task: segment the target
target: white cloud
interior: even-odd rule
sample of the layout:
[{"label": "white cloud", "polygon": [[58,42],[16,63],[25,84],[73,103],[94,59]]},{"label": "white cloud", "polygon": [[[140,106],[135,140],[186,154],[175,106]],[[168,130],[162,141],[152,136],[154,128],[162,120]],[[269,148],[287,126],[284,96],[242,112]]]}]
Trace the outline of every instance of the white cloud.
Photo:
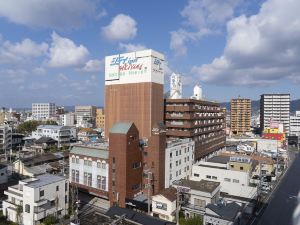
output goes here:
[{"label": "white cloud", "polygon": [[11,43],[10,41],[4,41],[0,42],[0,63],[9,63],[22,62],[22,61],[48,54],[47,53],[48,48],[48,44],[44,42],[39,44],[34,42],[30,39],[24,39],[23,41],[15,43]]},{"label": "white cloud", "polygon": [[89,54],[89,52],[86,47],[82,45],[76,46],[76,45],[72,40],[60,36],[54,32],[53,31],[52,38],[52,42],[51,46],[49,50],[49,56],[50,58],[48,62],[48,66],[53,67],[66,67],[82,65],[86,59]]},{"label": "white cloud", "polygon": [[146,46],[141,44],[135,44],[127,43],[129,44],[119,43],[119,47],[121,50],[125,50],[127,52],[132,52],[136,51],[145,50],[146,48]]},{"label": "white cloud", "polygon": [[232,18],[235,9],[239,4],[243,0],[228,0],[224,1],[214,0],[189,0],[188,4],[184,8],[181,12],[181,16],[184,18],[184,22],[185,28],[179,28],[178,30],[170,32],[171,37],[170,44],[170,48],[174,51],[177,56],[185,55],[187,53],[187,49],[186,44],[191,41],[198,41],[204,36],[215,33],[218,33],[220,29],[225,24],[228,19]]},{"label": "white cloud", "polygon": [[15,23],[33,27],[51,28],[55,29],[76,28],[80,26],[85,19],[96,15],[96,2],[89,0],[25,0],[11,0],[7,1],[0,1],[0,17],[4,17],[8,20]]},{"label": "white cloud", "polygon": [[135,20],[129,16],[124,14],[119,14],[113,18],[110,24],[102,28],[102,33],[105,38],[110,41],[116,41],[127,40],[131,39],[135,37],[137,32],[137,24]]},{"label": "white cloud", "polygon": [[33,83],[31,83],[28,87],[28,89],[33,90],[41,90],[46,89],[50,86],[49,85],[45,83],[35,82]]},{"label": "white cloud", "polygon": [[87,61],[82,69],[83,71],[88,72],[99,72],[104,70],[104,60],[100,60],[95,59]]},{"label": "white cloud", "polygon": [[41,67],[37,67],[33,69],[32,72],[37,75],[44,75],[48,72],[44,69],[46,68]]},{"label": "white cloud", "polygon": [[286,1],[278,0],[268,0],[262,5],[258,14],[249,17],[243,16],[238,17],[231,20],[227,23],[227,41],[223,55],[215,59],[209,64],[205,64],[201,66],[193,68],[192,72],[198,74],[200,80],[209,83],[217,83],[239,85],[270,85],[281,79],[289,79],[295,82],[299,81],[300,73],[300,18],[298,10],[300,6],[299,0],[290,0]]}]

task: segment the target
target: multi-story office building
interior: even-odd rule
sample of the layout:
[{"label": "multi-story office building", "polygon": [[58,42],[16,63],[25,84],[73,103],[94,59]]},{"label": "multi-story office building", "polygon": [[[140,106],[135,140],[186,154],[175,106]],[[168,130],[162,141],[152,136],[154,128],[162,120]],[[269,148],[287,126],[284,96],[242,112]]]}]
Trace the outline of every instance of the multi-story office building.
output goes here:
[{"label": "multi-story office building", "polygon": [[69,146],[70,144],[71,139],[76,138],[76,129],[77,128],[68,126],[48,125],[41,125],[39,126],[38,126],[36,131],[32,132],[32,137],[36,139],[38,139],[42,137],[50,137],[58,142],[58,147]]},{"label": "multi-story office building", "polygon": [[290,136],[296,136],[300,137],[300,111],[296,111],[295,115],[291,116],[290,117]]},{"label": "multi-story office building", "polygon": [[55,103],[32,103],[32,118],[35,120],[43,120],[48,119],[55,115],[56,113],[56,108]]},{"label": "multi-story office building", "polygon": [[97,145],[93,146],[73,146],[70,152],[69,158],[70,160],[69,172],[70,180],[70,184],[84,190],[93,195],[108,199],[108,182],[109,166],[108,162],[109,158],[108,145],[107,143]]},{"label": "multi-story office building", "polygon": [[0,153],[2,154],[11,149],[12,147],[12,128],[8,125],[0,125]]},{"label": "multi-story office building", "polygon": [[[68,180],[63,177],[47,174],[41,175],[34,178],[24,179],[26,180],[19,181],[19,184],[10,187],[3,193],[7,196],[7,200],[3,201],[3,213],[9,220],[19,224],[29,225],[33,225],[40,224],[44,218],[50,215],[58,218],[62,218],[63,216],[68,214],[69,200],[69,187]],[[18,212],[18,207],[22,207],[22,210],[19,216]]]},{"label": "multi-story office building", "polygon": [[[82,120],[85,120],[89,122],[92,126],[93,127],[95,126],[96,118],[96,106],[75,106],[75,114],[77,123]],[[82,119],[83,118],[85,119]]]},{"label": "multi-story office building", "polygon": [[102,108],[98,108],[96,111],[96,127],[99,128],[104,129],[105,127],[105,118],[104,109]]},{"label": "multi-story office building", "polygon": [[262,96],[261,94],[260,105],[260,124],[261,132],[263,132],[265,128],[270,128],[270,123],[278,122],[283,123],[285,131],[288,134],[290,131],[290,94],[263,94]]},{"label": "multi-story office building", "polygon": [[177,180],[184,179],[184,178],[189,179],[191,172],[192,165],[194,162],[194,152],[195,142],[191,139],[187,138],[185,139],[170,139],[167,141],[167,145],[165,154],[165,188],[167,188],[172,185],[173,181]]},{"label": "multi-story office building", "polygon": [[73,113],[65,113],[67,114],[60,115],[60,124],[63,126],[74,126],[75,124],[75,114]]},{"label": "multi-story office building", "polygon": [[199,99],[165,99],[165,123],[167,130],[167,137],[180,138],[192,138],[195,143],[195,160],[198,160],[220,149],[225,147],[225,118],[224,112],[218,103]]},{"label": "multi-story office building", "polygon": [[236,99],[232,99],[231,102],[231,133],[239,135],[244,134],[251,131],[251,99],[238,98]]},{"label": "multi-story office building", "polygon": [[[149,183],[149,179],[145,175],[142,185],[134,184],[134,192],[137,193],[148,187],[151,187],[151,193],[156,193],[165,187],[164,183],[165,179],[165,134],[163,128],[163,113],[164,105],[163,96],[164,74],[163,66],[164,56],[161,54],[152,50],[145,50],[134,52],[110,56],[106,57],[105,62],[105,136],[109,138],[110,161],[113,162],[113,156],[116,163],[120,162],[129,163],[123,154],[119,154],[120,147],[117,143],[119,139],[117,134],[111,134],[110,131],[114,125],[122,123],[133,123],[138,130],[138,134],[135,138],[142,139],[142,151],[136,149],[138,153],[143,160],[143,169],[147,174],[151,174],[151,178],[150,185],[145,185]],[[117,198],[117,193],[121,193],[123,188],[121,183],[126,184],[127,175],[115,180],[115,185],[111,184],[115,191],[111,191],[113,201]],[[124,201],[119,194],[119,199],[124,207]],[[130,130],[129,126],[125,126],[125,131]],[[122,144],[127,147],[127,141]],[[130,198],[133,192],[128,192]],[[140,144],[134,147],[139,148]],[[118,174],[116,166],[116,174]],[[122,133],[122,130],[118,131]]]}]

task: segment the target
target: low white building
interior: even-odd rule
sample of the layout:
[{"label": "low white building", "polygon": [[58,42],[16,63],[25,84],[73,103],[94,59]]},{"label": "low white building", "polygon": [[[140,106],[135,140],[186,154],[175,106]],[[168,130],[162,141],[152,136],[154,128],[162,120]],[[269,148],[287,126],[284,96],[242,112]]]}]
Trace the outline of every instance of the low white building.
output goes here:
[{"label": "low white building", "polygon": [[39,126],[38,126],[36,131],[32,132],[32,137],[36,139],[38,139],[42,137],[50,137],[55,140],[58,141],[58,147],[67,146],[71,145],[70,144],[71,139],[76,138],[76,128],[74,127],[68,126],[48,125],[41,125]]},{"label": "low white building", "polygon": [[152,196],[152,216],[157,217],[161,219],[166,220],[173,222],[175,219],[176,211],[176,207],[177,191],[175,188],[171,187],[161,191],[161,192],[156,195]]},{"label": "low white building", "polygon": [[192,166],[192,173],[191,180],[198,181],[203,180],[201,179],[215,181],[221,183],[221,192],[225,193],[229,195],[251,199],[256,197],[257,188],[250,185],[250,179],[253,171],[255,167],[252,163],[251,159],[247,157],[238,157],[220,156],[216,156],[211,158],[206,162],[201,160],[199,163]]},{"label": "low white building", "polygon": [[109,160],[108,144],[104,143],[99,146],[83,146],[79,145],[77,146],[73,146],[70,152],[69,159],[70,161],[69,166],[70,184],[76,186],[81,189],[83,189],[93,195],[108,199],[108,190]]},{"label": "low white building", "polygon": [[181,209],[184,213],[186,217],[193,217],[196,215],[204,215],[205,211],[206,204],[214,204],[219,201],[220,193],[220,182],[210,181],[204,180],[196,181],[183,179],[173,182],[173,186],[178,190],[180,197],[180,201]]},{"label": "low white building", "polygon": [[8,196],[7,200],[3,201],[3,213],[10,221],[17,222],[24,225],[33,225],[40,224],[44,218],[51,215],[60,218],[67,214],[68,214],[68,197],[69,189],[68,180],[63,177],[47,174],[41,175],[34,178],[30,178],[25,180],[19,181],[19,184],[10,187],[3,193]]},{"label": "low white building", "polygon": [[182,179],[186,178],[187,179],[190,177],[191,173],[191,169],[194,162],[194,156],[195,142],[191,139],[185,138],[187,139],[169,139],[167,142],[167,147],[165,153],[165,188],[168,188],[173,182],[173,181]]}]

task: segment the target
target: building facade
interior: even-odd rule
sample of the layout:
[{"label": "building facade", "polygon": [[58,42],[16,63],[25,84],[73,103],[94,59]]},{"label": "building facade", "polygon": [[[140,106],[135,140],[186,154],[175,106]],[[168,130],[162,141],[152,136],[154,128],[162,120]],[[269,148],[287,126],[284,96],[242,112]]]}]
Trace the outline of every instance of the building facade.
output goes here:
[{"label": "building facade", "polygon": [[261,94],[260,105],[260,126],[262,133],[266,128],[270,128],[270,124],[276,122],[283,123],[285,131],[285,133],[289,134],[290,130],[290,94],[263,94],[262,96]]},{"label": "building facade", "polygon": [[202,161],[192,166],[192,173],[191,180],[197,181],[204,180],[208,180],[218,182],[220,182],[221,186],[221,191],[229,195],[247,198],[250,199],[255,198],[257,190],[256,188],[249,185],[252,172],[253,168],[251,159],[247,157],[231,157],[215,156],[210,159],[206,162]]},{"label": "building facade", "polygon": [[[138,138],[141,139],[140,144],[135,146],[135,150],[142,160],[142,163],[141,175],[135,177],[142,177],[141,191],[148,194],[148,187],[151,187],[150,195],[157,193],[165,187],[165,149],[166,145],[165,140],[165,132],[163,124],[163,115],[164,103],[163,98],[164,76],[163,64],[165,56],[151,49],[123,54],[108,56],[105,59],[105,137],[109,138],[110,148],[117,148],[117,141],[112,141],[111,138],[117,138],[117,135],[112,135],[109,133],[114,125],[122,123],[133,123],[138,131]],[[132,191],[126,191],[127,197],[133,197],[139,188],[137,182]],[[115,185],[115,195],[113,201],[115,202],[117,193],[121,193],[124,186]],[[116,162],[120,162],[126,156],[117,154],[114,157]],[[124,203],[124,195],[119,195],[118,200]],[[111,164],[113,160],[110,154],[110,158]],[[123,142],[124,147],[128,145]],[[148,175],[143,176],[143,172]],[[126,160],[132,160],[127,157]],[[127,165],[131,162],[126,162]],[[149,179],[151,180],[149,185]]]},{"label": "building facade", "polygon": [[39,125],[36,131],[32,132],[32,137],[36,139],[38,139],[42,137],[50,137],[58,142],[58,147],[69,146],[71,141],[71,139],[76,138],[76,128],[74,127],[65,126],[51,125]]},{"label": "building facade", "polygon": [[103,129],[104,131],[105,125],[105,118],[104,109],[102,108],[97,108],[96,113],[96,127],[99,128]]},{"label": "building facade", "polygon": [[0,153],[4,153],[12,148],[12,128],[8,125],[0,125]]},{"label": "building facade", "polygon": [[75,114],[73,113],[65,113],[67,114],[60,115],[60,125],[65,126],[75,126]]},{"label": "building facade", "polygon": [[[37,178],[31,178],[20,181],[19,180],[19,184],[10,187],[3,193],[7,196],[7,200],[3,201],[3,214],[11,221],[26,225],[34,225],[42,223],[43,219],[50,215],[60,218],[68,214],[69,200],[69,187],[68,180],[63,177],[48,174],[44,174],[36,177]],[[22,206],[23,210],[18,216],[17,209],[17,208]]]},{"label": "building facade", "polygon": [[195,144],[193,140],[191,139],[185,138],[187,139],[173,139],[167,140],[167,145],[165,155],[165,188],[167,188],[172,185],[173,181],[182,179],[184,178],[189,179],[191,172],[192,165],[194,162],[194,152]]},{"label": "building facade", "polygon": [[108,159],[109,161],[108,150],[108,145],[104,144],[99,146],[73,146],[70,152],[69,159],[69,176],[70,184],[79,188],[93,195],[108,199],[108,184],[109,166]]},{"label": "building facade", "polygon": [[225,120],[225,115],[219,104],[214,102],[195,99],[165,99],[165,116],[166,134],[168,138],[190,138],[194,140],[195,144],[195,160],[198,160],[216,151],[225,147],[225,128],[224,124]]},{"label": "building facade", "polygon": [[[77,124],[81,123],[78,121],[84,120],[88,121],[92,126],[93,127],[95,126],[96,118],[96,106],[75,106],[75,113]],[[86,126],[81,126],[84,127]]]},{"label": "building facade", "polygon": [[298,136],[299,138],[300,134],[300,111],[296,111],[295,115],[291,116],[290,117],[290,136]]},{"label": "building facade", "polygon": [[236,99],[232,99],[231,102],[231,131],[233,134],[240,135],[250,132],[251,132],[251,99],[238,98]]},{"label": "building facade", "polygon": [[56,113],[56,108],[55,103],[32,103],[32,118],[35,120],[43,120],[48,119],[55,115]]}]

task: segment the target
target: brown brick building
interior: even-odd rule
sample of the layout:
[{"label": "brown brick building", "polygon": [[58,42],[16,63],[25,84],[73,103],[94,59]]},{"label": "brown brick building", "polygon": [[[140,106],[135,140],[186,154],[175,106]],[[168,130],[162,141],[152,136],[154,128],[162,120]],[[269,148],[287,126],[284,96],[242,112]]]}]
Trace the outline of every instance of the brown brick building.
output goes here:
[{"label": "brown brick building", "polygon": [[[105,135],[109,138],[110,162],[115,161],[115,173],[118,179],[114,186],[110,186],[110,193],[118,193],[118,201],[116,201],[116,196],[112,197],[110,202],[121,204],[119,205],[125,207],[125,198],[133,198],[134,194],[140,192],[149,193],[146,184],[151,183],[151,189],[150,193],[156,193],[164,188],[165,141],[165,131],[163,126],[164,104],[163,96],[164,74],[162,64],[164,60],[164,56],[159,53],[152,50],[146,50],[135,52],[110,56],[106,57],[105,64]],[[141,177],[143,181],[139,187],[137,181],[124,174],[126,170],[131,171],[129,168],[141,157],[142,161],[141,168],[134,170],[134,178]],[[121,133],[115,133],[115,126],[121,124],[131,124],[131,128],[127,132]],[[128,145],[127,141],[131,142],[130,136],[137,137],[136,143],[140,143],[140,145],[134,144]],[[136,153],[128,157],[123,155],[123,151],[130,151]],[[117,169],[119,165],[119,170],[121,175],[118,174]],[[146,177],[150,174],[150,182]],[[136,188],[131,191],[130,186]],[[131,162],[131,158],[136,161]],[[126,191],[122,189],[126,186]],[[110,183],[113,184],[113,179]],[[131,132],[135,134],[128,134]],[[113,167],[111,172],[113,174]]]},{"label": "brown brick building", "polygon": [[125,198],[133,198],[135,194],[141,191],[142,187],[142,176],[143,172],[142,163],[142,155],[140,150],[139,139],[139,133],[134,123],[130,122],[121,122],[116,124],[110,129],[109,138],[110,142],[109,147],[109,165],[111,165],[109,172],[109,193],[110,201],[111,205],[118,205],[125,208]]},{"label": "brown brick building", "polygon": [[192,99],[165,99],[165,124],[167,129],[166,133],[167,137],[188,138],[192,138],[195,142],[195,160],[202,158],[219,149],[225,147],[225,124],[224,126],[225,119],[224,110],[221,109],[220,104],[211,101]]},{"label": "brown brick building", "polygon": [[251,131],[251,99],[238,98],[236,99],[232,99],[231,102],[231,132],[234,134],[241,135],[239,134],[244,134]]}]

